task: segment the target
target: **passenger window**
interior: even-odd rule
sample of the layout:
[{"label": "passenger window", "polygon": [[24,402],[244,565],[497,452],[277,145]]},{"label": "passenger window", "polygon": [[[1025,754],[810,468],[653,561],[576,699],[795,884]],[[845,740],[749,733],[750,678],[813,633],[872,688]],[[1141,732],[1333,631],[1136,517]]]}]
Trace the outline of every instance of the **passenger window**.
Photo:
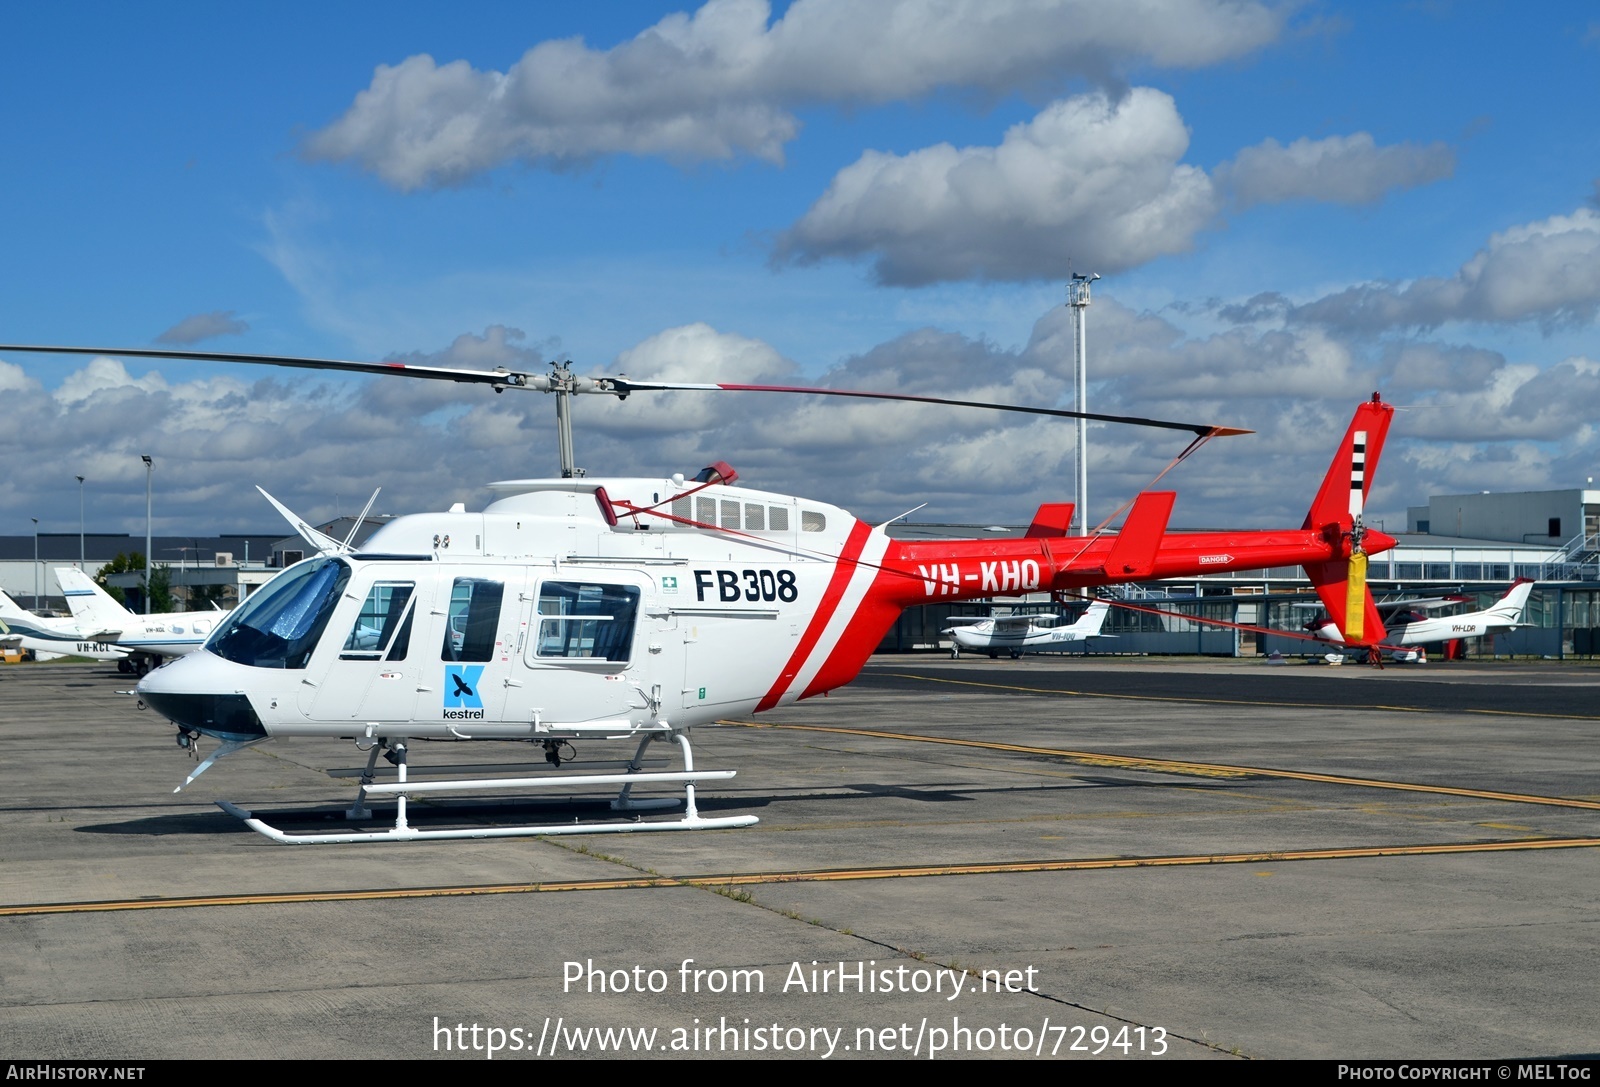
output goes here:
[{"label": "passenger window", "polygon": [[388,659],[403,659],[404,647],[400,648],[400,658],[393,657],[393,643],[398,642],[397,633],[404,625],[407,636],[409,632],[410,604],[414,589],[413,583],[397,583],[379,582],[373,586],[365,600],[341,651],[340,660],[378,660],[384,658],[386,650],[391,651]]},{"label": "passenger window", "polygon": [[496,641],[496,635],[503,594],[503,583],[485,579],[459,578],[455,580],[448,610],[441,659],[448,661],[485,662],[493,659]]},{"label": "passenger window", "polygon": [[627,586],[545,582],[539,593],[538,632],[535,644],[536,656],[543,658],[574,658],[624,662],[629,659],[640,595],[638,588]]}]

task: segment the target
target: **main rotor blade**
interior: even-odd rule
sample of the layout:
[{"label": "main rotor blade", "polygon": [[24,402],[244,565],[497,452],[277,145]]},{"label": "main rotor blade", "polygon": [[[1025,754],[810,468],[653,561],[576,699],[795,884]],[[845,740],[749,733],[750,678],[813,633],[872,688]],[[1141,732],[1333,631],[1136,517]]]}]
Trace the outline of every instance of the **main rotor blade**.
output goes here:
[{"label": "main rotor blade", "polygon": [[714,383],[692,383],[637,380],[625,377],[578,377],[563,370],[549,375],[507,370],[483,370],[425,366],[394,362],[380,363],[306,357],[136,348],[103,348],[0,344],[0,351],[52,354],[120,356],[187,361],[208,361],[333,370],[491,385],[498,390],[520,388],[543,392],[604,393],[624,398],[635,391],[735,391],[845,397],[963,407],[1062,418],[1069,418],[1189,432],[1202,437],[1236,436],[1254,432],[1246,429],[1158,419],[898,393],[845,390],[820,387]]},{"label": "main rotor blade", "polygon": [[1191,432],[1199,436],[1233,436],[1254,433],[1246,429],[1118,415],[1074,411],[1065,409],[1037,407],[896,393],[887,393],[800,386],[783,386],[719,383],[683,383],[640,381],[625,377],[610,379],[623,394],[639,391],[745,391],[847,397],[965,407],[1066,418],[1080,418],[1088,420]]},{"label": "main rotor blade", "polygon": [[290,356],[127,348],[103,348],[27,345],[0,345],[0,350],[29,353],[136,357],[171,360],[228,362],[344,371],[515,387],[540,388],[540,382],[549,383],[544,375],[505,370],[494,371],[426,366],[394,362],[378,363]]}]

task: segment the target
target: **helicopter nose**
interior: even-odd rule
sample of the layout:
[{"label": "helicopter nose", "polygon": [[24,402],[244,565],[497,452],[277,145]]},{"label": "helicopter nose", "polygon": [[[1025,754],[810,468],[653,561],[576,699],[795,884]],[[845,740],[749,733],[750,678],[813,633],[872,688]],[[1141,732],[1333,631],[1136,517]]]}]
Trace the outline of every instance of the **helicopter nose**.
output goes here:
[{"label": "helicopter nose", "polygon": [[204,651],[197,651],[152,672],[141,679],[135,690],[144,703],[183,729],[212,736],[225,741],[241,741],[265,737],[267,732],[247,697],[222,673],[233,667]]}]

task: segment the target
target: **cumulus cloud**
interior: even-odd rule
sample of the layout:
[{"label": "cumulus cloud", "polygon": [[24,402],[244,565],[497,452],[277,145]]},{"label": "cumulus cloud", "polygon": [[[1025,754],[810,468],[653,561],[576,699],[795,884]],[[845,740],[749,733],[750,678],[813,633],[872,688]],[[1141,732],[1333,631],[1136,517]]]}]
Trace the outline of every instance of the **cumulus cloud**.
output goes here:
[{"label": "cumulus cloud", "polygon": [[1069,256],[1075,267],[1113,273],[1191,247],[1194,235],[1212,219],[1220,206],[1213,185],[1202,170],[1179,162],[1188,148],[1188,133],[1170,95],[1137,87],[1118,101],[1100,94],[1078,96],[1049,106],[1031,121],[1012,127],[998,147],[955,148],[945,143],[903,156],[871,151],[838,174],[819,201],[779,240],[778,257],[807,262],[829,257],[873,255],[878,281],[903,286],[966,278],[1014,280],[1063,275]]},{"label": "cumulus cloud", "polygon": [[229,310],[191,315],[157,336],[155,342],[160,344],[177,345],[188,345],[221,335],[241,334],[249,330],[249,325],[236,317],[235,311]]},{"label": "cumulus cloud", "polygon": [[1270,139],[1217,168],[1214,177],[1183,161],[1190,136],[1171,96],[1150,88],[1135,88],[1120,98],[1091,93],[1057,102],[1007,132],[999,145],[958,148],[944,143],[902,155],[870,151],[837,174],[822,197],[777,241],[775,259],[806,263],[834,257],[870,257],[878,282],[905,287],[956,279],[1022,280],[1065,277],[1070,267],[1116,272],[1192,248],[1199,233],[1216,222],[1228,195],[1236,208],[1300,198],[1348,204],[1376,202],[1392,189],[1431,182],[1451,173],[1454,155],[1442,145],[1378,147],[1368,133],[1298,141],[1285,148]]},{"label": "cumulus cloud", "polygon": [[418,55],[381,67],[343,115],[305,141],[303,152],[313,159],[354,162],[400,190],[456,185],[512,161],[558,167],[612,154],[662,156],[681,161],[730,159],[743,154],[778,163],[801,127],[792,110],[809,105],[869,105],[917,98],[947,88],[996,96],[1021,89],[1059,86],[1071,77],[1105,81],[1133,63],[1190,69],[1243,56],[1279,37],[1285,9],[1247,0],[929,0],[860,4],[844,0],[795,0],[775,23],[767,0],[712,0],[692,14],[673,14],[611,50],[594,50],[579,38],[539,42],[505,73]]},{"label": "cumulus cloud", "polygon": [[1528,363],[1504,364],[1490,369],[1478,383],[1458,382],[1452,387],[1426,391],[1408,404],[1407,433],[1415,437],[1460,442],[1506,442],[1517,441],[1563,443],[1584,439],[1594,420],[1600,417],[1600,364],[1579,355],[1542,367]]},{"label": "cumulus cloud", "polygon": [[1448,322],[1512,322],[1535,320],[1547,327],[1592,320],[1600,306],[1600,211],[1582,206],[1572,213],[1513,227],[1496,234],[1451,277],[1422,277],[1406,283],[1377,283],[1358,285],[1293,309],[1293,319],[1353,332],[1375,333],[1398,328],[1433,328]]},{"label": "cumulus cloud", "polygon": [[1451,176],[1455,163],[1454,153],[1443,142],[1422,146],[1405,142],[1380,148],[1369,133],[1360,132],[1347,136],[1332,136],[1316,141],[1302,136],[1285,147],[1272,138],[1241,151],[1231,162],[1220,165],[1214,173],[1215,181],[1229,194],[1237,208],[1305,199],[1344,204],[1374,204],[1393,190],[1426,184]]},{"label": "cumulus cloud", "polygon": [[1505,357],[1498,352],[1472,346],[1425,342],[1406,342],[1392,347],[1386,352],[1384,385],[1385,389],[1416,390],[1463,391],[1484,388],[1507,364]]}]

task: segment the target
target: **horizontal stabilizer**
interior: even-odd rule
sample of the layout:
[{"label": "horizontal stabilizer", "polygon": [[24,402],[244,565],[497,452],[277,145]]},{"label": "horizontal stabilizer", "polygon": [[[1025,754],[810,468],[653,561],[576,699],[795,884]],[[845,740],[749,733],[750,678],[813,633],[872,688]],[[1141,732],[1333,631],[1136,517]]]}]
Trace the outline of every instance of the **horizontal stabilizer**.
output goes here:
[{"label": "horizontal stabilizer", "polygon": [[1150,577],[1153,571],[1155,558],[1176,498],[1176,491],[1151,491],[1139,493],[1119,533],[1114,539],[1105,564],[1106,575],[1117,580],[1137,580]]},{"label": "horizontal stabilizer", "polygon": [[1025,534],[1026,538],[1047,538],[1064,537],[1069,534],[1074,508],[1074,503],[1045,503],[1040,506]]}]

